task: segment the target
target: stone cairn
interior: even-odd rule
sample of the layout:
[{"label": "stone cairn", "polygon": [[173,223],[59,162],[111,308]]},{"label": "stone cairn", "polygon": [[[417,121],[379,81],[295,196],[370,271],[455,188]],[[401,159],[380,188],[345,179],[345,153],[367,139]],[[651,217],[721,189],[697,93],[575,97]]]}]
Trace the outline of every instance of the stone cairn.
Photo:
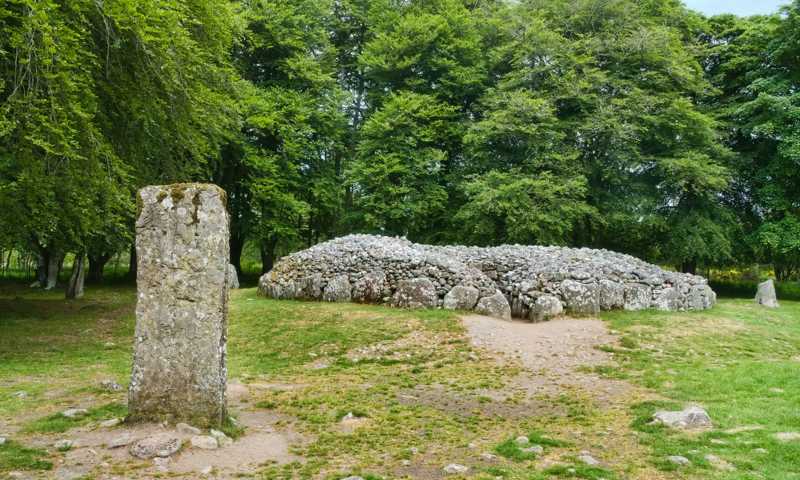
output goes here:
[{"label": "stone cairn", "polygon": [[708,309],[716,303],[716,296],[703,277],[667,271],[630,256],[605,250],[513,245],[493,247],[435,246],[416,244],[401,238],[365,235],[351,235],[323,243],[283,258],[259,282],[259,294],[276,299],[300,299],[390,304],[397,307],[418,308],[423,307],[473,311],[500,318],[519,318],[539,322],[566,312],[579,315],[593,315],[602,310],[622,309],[637,310],[652,308],[671,311]]},{"label": "stone cairn", "polygon": [[139,213],[136,223],[137,283],[136,327],[132,375],[129,392],[129,419],[135,421],[184,421],[199,425],[220,426],[226,414],[226,339],[229,266],[229,221],[226,209],[226,193],[217,186],[203,183],[144,187],[138,194]]}]

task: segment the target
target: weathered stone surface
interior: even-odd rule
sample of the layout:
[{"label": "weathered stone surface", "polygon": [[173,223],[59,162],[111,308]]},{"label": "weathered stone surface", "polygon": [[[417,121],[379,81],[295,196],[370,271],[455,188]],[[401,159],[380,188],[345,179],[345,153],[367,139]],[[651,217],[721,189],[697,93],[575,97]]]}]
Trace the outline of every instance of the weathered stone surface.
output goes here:
[{"label": "weathered stone surface", "polygon": [[501,291],[497,290],[493,295],[481,298],[478,302],[475,308],[476,312],[481,314],[498,318],[507,319],[511,319],[511,308],[507,300]]},{"label": "weathered stone surface", "polygon": [[216,449],[220,446],[217,441],[214,437],[205,435],[196,435],[191,437],[190,442],[192,447],[202,449],[208,450],[212,450]]},{"label": "weathered stone surface", "polygon": [[688,430],[709,428],[713,427],[711,419],[706,411],[702,408],[696,406],[692,406],[680,411],[658,411],[653,415],[654,423],[659,423],[672,428]]},{"label": "weathered stone surface", "polygon": [[531,306],[528,319],[534,322],[539,322],[548,320],[563,313],[563,306],[561,300],[557,297],[553,295],[540,295]]},{"label": "weathered stone surface", "polygon": [[445,296],[443,302],[443,306],[445,309],[456,310],[471,310],[476,306],[478,299],[480,293],[478,289],[470,286],[457,285],[450,290]]},{"label": "weathered stone surface", "polygon": [[375,271],[367,273],[354,282],[352,293],[353,301],[364,303],[381,303],[387,291],[386,286],[386,275],[381,271]]},{"label": "weathered stone surface", "polygon": [[679,291],[673,287],[669,287],[660,290],[654,294],[653,306],[659,310],[672,311],[680,310],[682,306],[682,300]]},{"label": "weathered stone surface", "polygon": [[[716,297],[703,277],[667,271],[630,256],[605,250],[509,245],[494,247],[432,246],[412,243],[404,239],[369,235],[351,235],[323,243],[280,259],[272,271],[260,278],[259,294],[274,298],[320,299],[322,288],[338,276],[346,276],[352,287],[351,298],[358,302],[385,303],[405,306],[404,293],[397,295],[398,290],[410,288],[405,281],[427,279],[432,286],[436,296],[426,294],[425,300],[414,305],[451,308],[460,302],[451,293],[457,287],[478,289],[478,298],[491,297],[499,290],[506,299],[513,316],[520,318],[543,318],[536,303],[544,295],[554,296],[571,311],[584,314],[593,314],[600,310],[663,308],[673,310],[705,309],[714,305]],[[462,298],[464,304],[471,303],[471,296]],[[548,300],[548,305],[555,309],[555,302]],[[465,290],[457,289],[459,296]]]},{"label": "weathered stone surface", "polygon": [[762,306],[770,308],[778,308],[779,306],[773,280],[769,279],[764,282],[759,283],[757,293],[755,299],[756,303]]},{"label": "weathered stone surface", "polygon": [[330,280],[330,281],[324,289],[323,294],[323,300],[329,302],[348,302],[352,299],[351,292],[351,288],[352,288],[347,275],[339,275]]},{"label": "weathered stone surface", "polygon": [[67,418],[76,418],[84,416],[88,414],[88,410],[81,408],[73,408],[65,410],[60,414]]},{"label": "weathered stone surface", "polygon": [[396,291],[392,299],[392,305],[396,307],[405,308],[429,308],[437,306],[438,298],[435,286],[432,281],[426,278],[416,278],[412,279],[400,281]]},{"label": "weathered stone surface", "polygon": [[233,264],[229,264],[227,272],[228,278],[228,289],[236,289],[240,288],[240,284],[238,278],[238,274],[236,268]]},{"label": "weathered stone surface", "polygon": [[605,279],[603,279],[598,282],[598,302],[601,310],[611,310],[624,308],[625,303],[625,287],[622,283]]},{"label": "weathered stone surface", "polygon": [[600,307],[597,284],[586,284],[573,280],[564,280],[561,284],[561,292],[566,304],[566,309],[573,313],[584,315],[593,315],[599,313]]},{"label": "weathered stone surface", "polygon": [[133,456],[140,459],[150,459],[156,457],[168,457],[176,453],[180,448],[182,443],[180,439],[168,433],[158,433],[137,441],[130,446],[129,453]]},{"label": "weathered stone surface", "polygon": [[219,425],[225,417],[226,355],[226,331],[227,325],[229,229],[225,192],[213,185],[195,184],[145,187],[138,194],[139,214],[136,222],[137,276],[137,303],[133,369],[129,390],[129,418],[133,421],[183,421],[205,425]]}]

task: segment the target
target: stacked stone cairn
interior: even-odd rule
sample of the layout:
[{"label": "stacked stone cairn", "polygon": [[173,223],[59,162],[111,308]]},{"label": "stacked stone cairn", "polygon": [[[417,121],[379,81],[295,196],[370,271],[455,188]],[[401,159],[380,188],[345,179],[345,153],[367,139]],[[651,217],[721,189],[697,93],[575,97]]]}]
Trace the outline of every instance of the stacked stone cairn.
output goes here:
[{"label": "stacked stone cairn", "polygon": [[415,244],[405,239],[370,235],[351,235],[326,242],[283,258],[259,282],[259,295],[278,299],[298,299],[385,304],[403,308],[440,308],[469,311],[500,318],[516,318],[543,321],[566,312],[573,315],[594,315],[603,310],[639,310],[651,308],[671,311],[707,309],[715,304],[716,296],[701,276],[666,271],[631,256],[605,250],[513,245],[492,247],[436,246]]}]

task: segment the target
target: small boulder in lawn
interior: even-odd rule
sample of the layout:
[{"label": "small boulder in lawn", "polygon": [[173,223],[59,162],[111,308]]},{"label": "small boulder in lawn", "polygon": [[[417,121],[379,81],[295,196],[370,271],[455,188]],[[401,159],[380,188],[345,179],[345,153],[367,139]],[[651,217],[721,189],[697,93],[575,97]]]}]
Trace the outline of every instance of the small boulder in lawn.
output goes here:
[{"label": "small boulder in lawn", "polygon": [[755,300],[757,304],[769,308],[778,308],[779,306],[773,280],[771,279],[759,284]]},{"label": "small boulder in lawn", "polygon": [[107,379],[108,380],[103,380],[100,384],[101,388],[109,392],[114,392],[121,391],[123,387],[113,380]]},{"label": "small boulder in lawn", "polygon": [[5,444],[7,440],[6,437],[4,437],[0,436],[0,446],[1,446]]},{"label": "small boulder in lawn", "polygon": [[180,449],[182,442],[180,439],[168,433],[159,433],[154,435],[141,439],[132,444],[129,450],[130,454],[135,457],[141,459],[150,459],[156,457],[168,457],[174,454]]},{"label": "small boulder in lawn", "polygon": [[687,466],[691,463],[689,459],[683,456],[678,455],[674,455],[672,456],[668,456],[667,459],[670,463],[681,466]]},{"label": "small boulder in lawn", "polygon": [[527,436],[517,436],[519,437],[515,438],[514,443],[519,446],[523,446],[528,445],[530,440]]},{"label": "small boulder in lawn", "polygon": [[538,445],[534,445],[525,448],[521,448],[521,451],[524,453],[539,455],[540,455],[544,453],[544,449],[542,446]]},{"label": "small boulder in lawn", "polygon": [[72,408],[66,410],[62,412],[62,416],[68,418],[79,418],[87,414],[88,414],[88,410],[81,408]]},{"label": "small boulder in lawn", "polygon": [[444,473],[451,475],[456,474],[463,474],[469,472],[469,467],[462,465],[453,463],[449,464],[443,468]]},{"label": "small boulder in lawn", "polygon": [[202,435],[196,435],[190,438],[190,442],[193,448],[197,448],[207,450],[213,450],[218,449],[219,445],[217,441],[214,437],[210,436]]},{"label": "small boulder in lawn", "polygon": [[115,438],[108,442],[107,446],[109,449],[113,449],[123,447],[129,445],[133,441],[133,437],[129,433],[125,433]]},{"label": "small boulder in lawn", "polygon": [[233,443],[233,440],[224,433],[224,432],[213,429],[210,429],[210,435],[215,438],[219,446],[219,447],[223,448],[229,446]]},{"label": "small boulder in lawn", "polygon": [[120,424],[121,422],[122,421],[118,418],[113,418],[100,422],[100,427],[105,428],[111,428],[116,426]]},{"label": "small boulder in lawn", "polygon": [[601,462],[595,458],[589,453],[584,451],[577,457],[578,460],[586,465],[591,466],[598,466]]},{"label": "small boulder in lawn", "polygon": [[198,428],[194,427],[185,423],[179,423],[176,425],[176,429],[180,434],[189,435],[199,435],[203,432]]},{"label": "small boulder in lawn", "polygon": [[696,406],[692,406],[680,411],[659,411],[654,414],[652,423],[657,424],[662,424],[671,428],[686,430],[704,429],[713,427],[711,419],[706,411],[702,408]]},{"label": "small boulder in lawn", "polygon": [[66,451],[72,448],[73,446],[73,441],[68,439],[64,439],[57,441],[54,445],[55,448],[60,451]]}]

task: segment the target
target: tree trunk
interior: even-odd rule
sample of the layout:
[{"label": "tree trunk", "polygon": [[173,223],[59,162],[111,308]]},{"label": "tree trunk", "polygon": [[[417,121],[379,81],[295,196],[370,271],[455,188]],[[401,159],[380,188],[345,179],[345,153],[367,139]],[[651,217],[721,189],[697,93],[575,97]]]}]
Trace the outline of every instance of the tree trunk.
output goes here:
[{"label": "tree trunk", "polygon": [[261,242],[260,247],[260,254],[262,262],[262,274],[269,272],[273,268],[275,259],[275,251],[277,244],[277,238],[273,236],[267,240]]},{"label": "tree trunk", "polygon": [[87,281],[94,283],[99,283],[103,281],[104,269],[109,260],[111,259],[112,255],[102,253],[98,254],[88,254],[88,270]]},{"label": "tree trunk", "polygon": [[136,246],[134,241],[131,245],[130,252],[129,267],[127,277],[130,279],[136,279],[137,273],[137,265]]},{"label": "tree trunk", "polygon": [[58,277],[62,268],[65,255],[59,252],[50,252],[47,264],[47,269],[45,290],[51,290],[56,287],[58,281]]},{"label": "tree trunk", "polygon": [[85,256],[82,252],[77,254],[76,255],[71,276],[66,291],[66,299],[77,299],[82,297],[84,293]]},{"label": "tree trunk", "polygon": [[681,269],[683,273],[696,274],[697,264],[695,260],[688,260],[683,262]]},{"label": "tree trunk", "polygon": [[37,256],[36,280],[39,288],[44,288],[46,285],[48,276],[47,274],[47,270],[49,262],[49,258],[50,254],[46,249],[42,249]]},{"label": "tree trunk", "polygon": [[245,241],[244,237],[236,233],[232,233],[230,240],[230,263],[234,266],[236,270],[238,275],[241,276],[242,271],[241,264],[241,258],[244,246]]}]

